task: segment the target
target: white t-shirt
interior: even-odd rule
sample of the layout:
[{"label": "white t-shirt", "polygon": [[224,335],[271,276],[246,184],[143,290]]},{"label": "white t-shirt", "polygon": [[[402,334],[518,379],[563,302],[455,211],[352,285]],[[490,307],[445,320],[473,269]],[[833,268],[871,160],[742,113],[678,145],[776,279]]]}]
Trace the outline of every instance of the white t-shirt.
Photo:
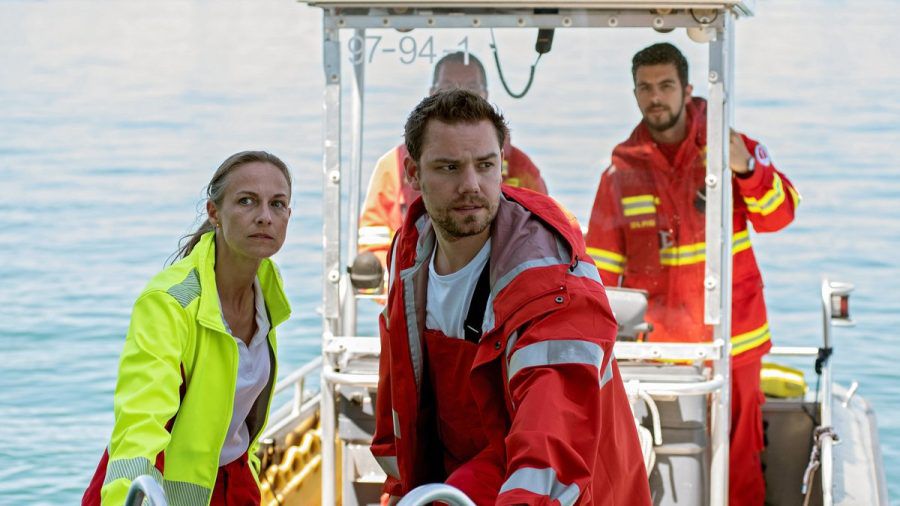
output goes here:
[{"label": "white t-shirt", "polygon": [[436,273],[434,264],[437,250],[436,245],[429,267],[429,278],[427,287],[426,318],[426,329],[438,330],[449,337],[465,339],[464,325],[475,286],[489,258],[491,241],[490,237],[483,247],[469,263],[461,269],[453,273],[443,276]]},{"label": "white t-shirt", "polygon": [[[240,338],[234,337],[238,348],[239,356],[238,374],[236,382],[233,414],[219,459],[220,467],[237,459],[248,450],[251,437],[245,421],[256,400],[268,382],[271,368],[267,336],[270,329],[270,325],[261,288],[257,277],[254,281],[256,320],[257,329],[248,346]],[[223,318],[227,332],[232,333],[230,328]]]}]

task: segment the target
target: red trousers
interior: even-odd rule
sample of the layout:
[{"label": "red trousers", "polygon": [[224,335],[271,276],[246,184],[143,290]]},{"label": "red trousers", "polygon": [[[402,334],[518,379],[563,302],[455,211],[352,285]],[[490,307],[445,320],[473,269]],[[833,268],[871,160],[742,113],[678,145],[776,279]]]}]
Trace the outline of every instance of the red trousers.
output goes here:
[{"label": "red trousers", "polygon": [[729,484],[729,506],[760,506],[764,504],[766,492],[760,454],[764,447],[764,440],[761,408],[765,398],[760,389],[761,358],[758,358],[747,363],[739,365],[732,370],[732,399],[730,441]]},{"label": "red trousers", "polygon": [[218,473],[211,500],[210,506],[259,506],[261,501],[260,490],[247,461],[247,453],[234,461],[219,468]]}]

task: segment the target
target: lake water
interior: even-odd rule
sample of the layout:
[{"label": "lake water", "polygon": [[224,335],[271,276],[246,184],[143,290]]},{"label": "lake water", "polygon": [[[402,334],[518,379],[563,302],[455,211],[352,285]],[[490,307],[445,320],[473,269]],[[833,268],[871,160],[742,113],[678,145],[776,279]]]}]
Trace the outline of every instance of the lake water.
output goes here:
[{"label": "lake water", "polygon": [[[321,16],[318,10],[286,0],[234,2],[3,1],[0,8],[0,406],[0,504],[71,504],[77,502],[109,437],[116,367],[132,304],[145,282],[163,266],[180,236],[195,226],[203,185],[224,157],[242,149],[267,149],[283,157],[295,174],[294,212],[287,243],[277,257],[295,313],[280,333],[281,375],[319,353],[321,274]],[[836,332],[835,376],[842,383],[859,380],[861,393],[875,406],[891,496],[900,505],[900,403],[896,402],[900,354],[896,325],[900,311],[900,179],[895,158],[900,141],[900,59],[894,30],[900,23],[899,3],[888,0],[780,2],[759,0],[757,17],[738,23],[736,127],[765,142],[777,163],[805,197],[794,224],[781,233],[752,237],[765,279],[773,334],[778,345],[817,345],[820,341],[819,286],[822,274],[857,284],[852,303],[858,326]],[[611,148],[626,137],[639,118],[630,90],[630,56],[656,40],[670,40],[687,52],[697,93],[705,94],[705,49],[678,32],[666,35],[644,30],[557,31],[553,51],[541,60],[532,92],[519,102],[503,94],[487,49],[487,32],[376,32],[395,53],[377,53],[367,75],[365,168],[399,140],[405,115],[427,90],[431,66],[424,55],[408,65],[399,61],[412,36],[421,51],[431,34],[436,51],[455,48],[466,36],[470,50],[484,57],[492,95],[512,124],[513,140],[539,164],[552,194],[584,221]],[[496,32],[505,72],[513,88],[521,88],[533,57],[533,29],[522,33]],[[374,324],[363,322],[360,332],[374,334]]]}]

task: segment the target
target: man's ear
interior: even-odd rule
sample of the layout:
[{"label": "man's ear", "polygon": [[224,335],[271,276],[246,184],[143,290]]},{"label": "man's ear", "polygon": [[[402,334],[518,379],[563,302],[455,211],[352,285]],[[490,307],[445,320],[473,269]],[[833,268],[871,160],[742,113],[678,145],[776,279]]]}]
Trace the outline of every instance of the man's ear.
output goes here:
[{"label": "man's ear", "polygon": [[691,84],[689,84],[684,88],[685,96],[685,102],[690,101],[692,94],[693,88]]},{"label": "man's ear", "polygon": [[419,180],[419,168],[415,160],[414,161],[410,155],[405,156],[403,161],[404,165],[404,170],[405,176],[411,187],[416,191],[421,191],[421,186]]}]

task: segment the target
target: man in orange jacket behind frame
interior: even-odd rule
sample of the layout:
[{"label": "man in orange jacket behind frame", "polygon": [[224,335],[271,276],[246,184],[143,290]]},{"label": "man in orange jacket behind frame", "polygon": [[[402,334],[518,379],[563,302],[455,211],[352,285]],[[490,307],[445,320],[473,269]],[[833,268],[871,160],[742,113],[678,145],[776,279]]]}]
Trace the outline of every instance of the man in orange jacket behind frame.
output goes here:
[{"label": "man in orange jacket behind frame", "polygon": [[[383,155],[377,162],[370,179],[360,219],[359,232],[359,251],[372,251],[386,268],[385,259],[394,234],[398,231],[409,206],[419,194],[405,179],[403,161],[408,155],[405,144],[400,144]],[[487,77],[481,61],[472,53],[456,52],[443,56],[435,65],[429,94],[454,89],[465,89],[488,100]],[[506,185],[530,189],[545,194],[549,193],[539,170],[528,155],[513,145],[507,137],[503,146],[503,164],[501,171],[503,181]]]}]

